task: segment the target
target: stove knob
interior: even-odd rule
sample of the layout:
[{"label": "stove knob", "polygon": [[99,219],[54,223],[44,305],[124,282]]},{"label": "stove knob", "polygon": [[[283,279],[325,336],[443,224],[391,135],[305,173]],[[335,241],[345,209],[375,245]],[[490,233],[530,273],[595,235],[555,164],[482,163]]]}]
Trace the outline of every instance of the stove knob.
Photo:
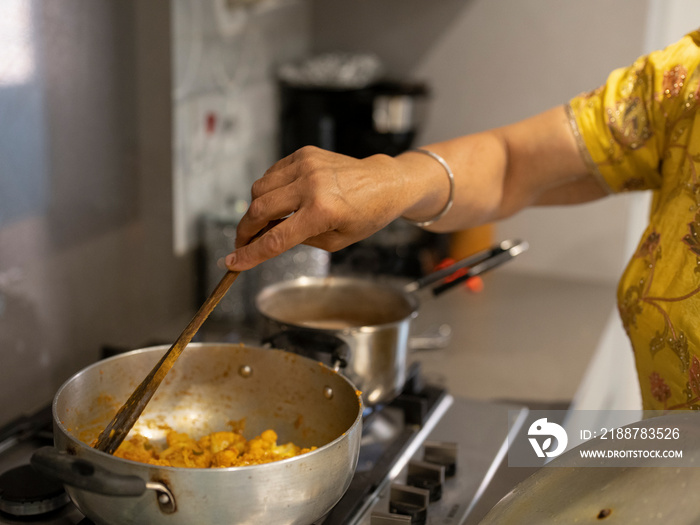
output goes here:
[{"label": "stove knob", "polygon": [[445,477],[452,477],[456,474],[457,460],[457,444],[452,442],[430,441],[424,441],[424,461],[445,466]]},{"label": "stove knob", "polygon": [[425,525],[427,521],[427,514],[429,502],[429,492],[424,489],[398,484],[392,484],[390,491],[389,509],[391,513],[405,515],[410,517],[412,525]]},{"label": "stove knob", "polygon": [[370,525],[411,525],[411,517],[407,515],[393,514],[381,512],[373,512],[370,517]]},{"label": "stove knob", "polygon": [[428,490],[429,494],[429,499],[432,503],[442,498],[442,488],[445,481],[445,467],[434,463],[413,460],[408,463],[406,483],[411,486]]}]

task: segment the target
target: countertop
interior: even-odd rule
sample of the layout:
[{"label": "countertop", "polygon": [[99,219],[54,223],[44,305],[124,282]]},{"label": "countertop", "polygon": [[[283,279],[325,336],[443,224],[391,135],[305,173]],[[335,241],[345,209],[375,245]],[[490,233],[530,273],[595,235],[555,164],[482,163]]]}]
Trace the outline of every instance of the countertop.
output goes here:
[{"label": "countertop", "polygon": [[498,270],[484,276],[484,290],[474,294],[462,287],[448,291],[437,298],[423,294],[419,314],[412,326],[415,335],[432,330],[443,323],[451,327],[451,342],[443,349],[412,352],[411,359],[419,361],[429,381],[446,386],[453,395],[477,399],[503,399],[511,401],[544,403],[570,401],[595,350],[608,318],[615,311],[615,284],[571,280]]}]

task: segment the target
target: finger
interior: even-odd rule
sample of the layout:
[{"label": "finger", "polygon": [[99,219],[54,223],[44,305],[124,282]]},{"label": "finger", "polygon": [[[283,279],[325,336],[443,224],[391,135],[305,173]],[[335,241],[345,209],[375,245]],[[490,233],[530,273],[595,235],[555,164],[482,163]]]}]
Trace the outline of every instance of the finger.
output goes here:
[{"label": "finger", "polygon": [[269,192],[287,185],[294,181],[297,177],[297,170],[294,163],[290,163],[279,167],[276,165],[266,171],[264,175],[253,183],[251,187],[251,195],[252,199],[258,198]]},{"label": "finger", "polygon": [[241,271],[249,269],[264,261],[274,257],[299,244],[309,237],[316,236],[319,232],[310,233],[306,230],[298,227],[304,223],[295,214],[273,227],[258,238],[247,244],[238,248],[226,258],[226,266],[233,271]]},{"label": "finger", "polygon": [[300,205],[300,200],[296,194],[292,191],[287,191],[283,188],[272,191],[252,201],[248,209],[237,225],[236,246],[237,248],[248,244],[253,237],[267,226],[272,221],[287,217],[298,209]]},{"label": "finger", "polygon": [[251,194],[253,199],[258,198],[268,192],[289,184],[295,180],[304,170],[309,158],[318,154],[321,150],[315,147],[307,146],[289,155],[278,161],[269,168],[262,177],[254,182],[251,189]]}]

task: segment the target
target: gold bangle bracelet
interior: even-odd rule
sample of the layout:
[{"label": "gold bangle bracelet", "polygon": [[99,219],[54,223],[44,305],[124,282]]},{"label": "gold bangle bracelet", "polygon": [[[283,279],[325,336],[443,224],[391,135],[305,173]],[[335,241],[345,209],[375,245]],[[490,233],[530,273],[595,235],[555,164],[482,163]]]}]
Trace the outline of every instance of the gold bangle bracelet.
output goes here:
[{"label": "gold bangle bracelet", "polygon": [[455,188],[454,174],[445,160],[440,156],[426,149],[417,148],[409,151],[418,152],[429,156],[438,162],[446,171],[449,181],[450,186],[448,199],[446,204],[438,214],[431,218],[426,220],[420,221],[404,218],[406,221],[419,227],[425,227],[431,225],[444,217],[449,211],[453,205]]}]

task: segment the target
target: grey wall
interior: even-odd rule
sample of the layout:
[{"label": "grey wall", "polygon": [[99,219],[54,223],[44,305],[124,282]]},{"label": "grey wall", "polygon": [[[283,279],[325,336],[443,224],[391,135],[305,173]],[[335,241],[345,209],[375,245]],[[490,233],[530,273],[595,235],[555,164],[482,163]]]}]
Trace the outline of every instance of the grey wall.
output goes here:
[{"label": "grey wall", "polygon": [[[172,257],[172,195],[169,1],[68,0],[52,2],[30,1],[31,21],[27,40],[34,62],[33,73],[21,82],[0,86],[0,217],[0,400],[0,423],[47,403],[65,378],[97,358],[102,344],[137,346],[155,336],[172,337],[172,325],[191,309],[192,274],[190,257]],[[14,57],[1,54],[0,71],[8,71]]]},{"label": "grey wall", "polygon": [[[419,142],[426,143],[506,124],[564,102],[578,93],[601,84],[611,69],[628,64],[642,54],[648,3],[637,0],[561,2],[557,0],[443,0],[436,2],[421,0],[315,0],[313,15],[314,47],[316,51],[349,50],[373,52],[384,60],[390,73],[400,76],[429,80],[433,89],[429,118]],[[626,236],[627,198],[616,198],[564,210],[531,210],[500,224],[497,235],[501,237],[517,236],[530,240],[532,250],[510,268],[567,277],[613,281],[617,279],[624,263],[622,246]]]}]

